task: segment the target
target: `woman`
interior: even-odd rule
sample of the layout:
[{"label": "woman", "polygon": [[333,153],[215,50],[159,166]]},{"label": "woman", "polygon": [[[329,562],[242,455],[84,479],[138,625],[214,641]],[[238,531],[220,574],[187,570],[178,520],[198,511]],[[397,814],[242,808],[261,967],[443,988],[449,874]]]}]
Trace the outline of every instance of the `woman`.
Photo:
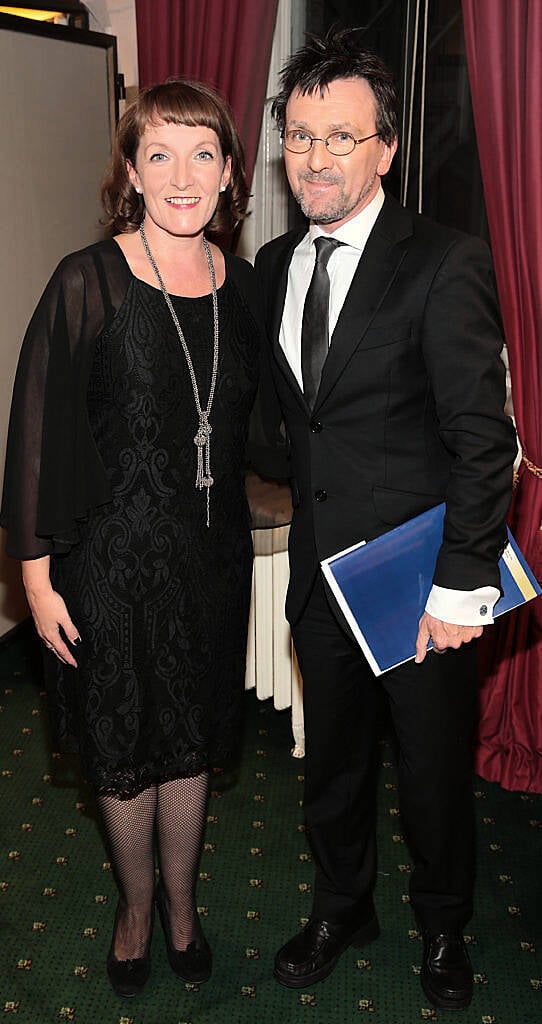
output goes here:
[{"label": "woman", "polygon": [[235,740],[243,686],[252,561],[250,527],[243,483],[244,452],[248,420],[258,377],[258,338],[251,266],[207,241],[204,232],[230,231],[244,215],[247,199],[241,147],[227,108],[213,92],[199,84],[174,81],[145,90],[121,119],[103,200],[114,237],[66,257],[55,271],[31,321],[22,350],[14,392],[2,514],[10,554],[21,559],[24,584],[37,631],[46,646],[46,673],[56,737],[62,751],[79,751],[85,776],[94,784],[110,847],[120,894],[107,968],[114,990],[123,996],[139,993],[149,977],[155,876],[153,835],[156,831],[160,879],[156,896],[173,971],[187,981],[204,982],[211,974],[211,952],[203,935],[195,906],[195,878],[202,837],[210,757],[226,755]]}]

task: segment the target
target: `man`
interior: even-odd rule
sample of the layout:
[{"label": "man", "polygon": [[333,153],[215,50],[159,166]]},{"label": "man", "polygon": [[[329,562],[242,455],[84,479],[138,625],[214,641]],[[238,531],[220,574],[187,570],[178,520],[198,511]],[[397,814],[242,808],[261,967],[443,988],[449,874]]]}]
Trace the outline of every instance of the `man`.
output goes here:
[{"label": "man", "polygon": [[[380,933],[372,896],[375,879],[374,750],[379,688],[387,694],[399,744],[399,790],[403,826],[414,860],[409,897],[424,943],[421,982],[428,998],[438,1007],[457,1009],[468,1006],[472,995],[472,970],[461,933],[472,912],[474,848],[470,742],[476,711],[476,644],[499,593],[498,559],[506,540],[505,526],[516,446],[513,428],[503,413],[505,393],[501,332],[489,253],[484,243],[410,213],[380,187],[397,148],[396,97],[390,73],[378,58],[359,49],[355,32],[345,30],[312,39],[285,64],[274,112],[283,137],[286,170],[293,194],[310,222],[309,230],[288,233],[261,248],[256,263],[270,336],[272,371],[290,445],[294,512],[290,536],[291,577],[286,608],[303,677],[306,738],[305,811],[316,867],[312,914],[306,927],[277,953],[274,976],[287,987],[305,987],[327,976],[346,947],[371,942]],[[435,569],[434,583],[419,629],[416,658],[376,680],[321,578],[320,560],[363,539],[369,540],[444,500],[446,506],[444,537]],[[430,636],[435,651],[426,653]]]}]

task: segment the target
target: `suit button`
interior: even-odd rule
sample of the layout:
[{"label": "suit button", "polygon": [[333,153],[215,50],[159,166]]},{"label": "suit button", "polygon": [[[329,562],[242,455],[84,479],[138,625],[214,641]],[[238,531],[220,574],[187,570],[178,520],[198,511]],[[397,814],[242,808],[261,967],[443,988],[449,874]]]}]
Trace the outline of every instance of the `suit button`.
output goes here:
[{"label": "suit button", "polygon": [[323,502],[327,500],[327,491],[324,489],[320,489],[315,492],[314,497],[317,502]]},{"label": "suit button", "polygon": [[323,430],[323,425],[320,421],[314,420],[313,419],[310,423],[310,428],[313,433],[319,433]]}]

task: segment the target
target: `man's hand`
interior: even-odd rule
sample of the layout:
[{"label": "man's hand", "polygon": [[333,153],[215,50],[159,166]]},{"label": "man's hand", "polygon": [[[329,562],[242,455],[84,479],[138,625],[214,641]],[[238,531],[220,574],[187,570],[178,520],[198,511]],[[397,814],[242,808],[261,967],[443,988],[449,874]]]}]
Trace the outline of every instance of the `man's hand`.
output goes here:
[{"label": "man's hand", "polygon": [[443,653],[449,648],[457,649],[463,644],[481,636],[483,631],[483,626],[465,626],[448,623],[436,618],[425,612],[420,620],[416,646],[416,652],[415,663],[422,663],[427,653],[427,644],[431,637],[433,642],[433,648],[436,653]]}]

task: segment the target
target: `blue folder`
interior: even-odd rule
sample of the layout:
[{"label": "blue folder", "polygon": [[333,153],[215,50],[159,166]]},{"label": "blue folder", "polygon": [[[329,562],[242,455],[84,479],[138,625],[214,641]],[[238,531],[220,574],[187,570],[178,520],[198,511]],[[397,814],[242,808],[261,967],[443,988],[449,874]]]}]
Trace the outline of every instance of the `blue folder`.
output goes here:
[{"label": "blue folder", "polygon": [[[326,579],[344,615],[375,674],[380,674],[414,657],[419,620],[423,613],[432,583],[437,556],[442,542],[445,505],[440,504],[369,542],[361,542],[325,560],[321,564]],[[497,617],[539,595],[542,590],[508,530],[509,542],[499,562],[502,595],[495,606],[493,616]]]}]

